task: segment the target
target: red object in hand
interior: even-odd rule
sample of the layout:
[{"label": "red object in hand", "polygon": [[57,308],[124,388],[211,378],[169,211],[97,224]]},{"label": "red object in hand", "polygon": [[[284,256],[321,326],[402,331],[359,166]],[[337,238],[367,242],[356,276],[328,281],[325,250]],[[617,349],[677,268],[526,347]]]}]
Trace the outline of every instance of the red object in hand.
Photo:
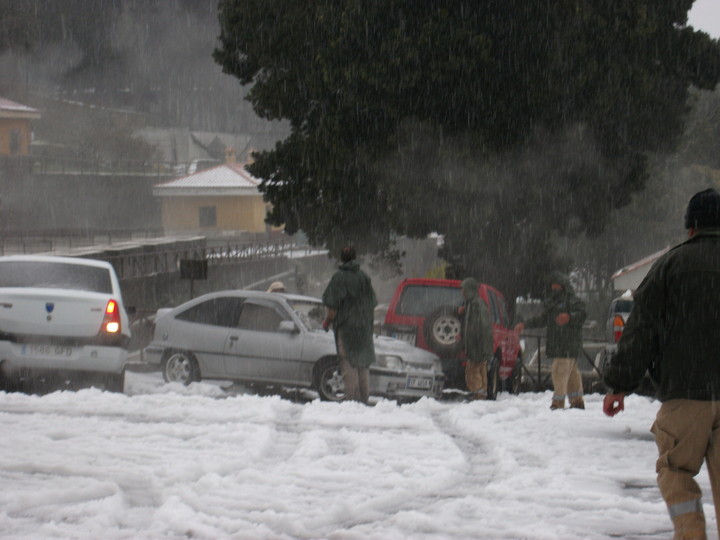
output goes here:
[{"label": "red object in hand", "polygon": [[331,322],[330,320],[326,319],[325,319],[322,324],[323,329],[327,332],[328,332]]},{"label": "red object in hand", "polygon": [[563,312],[563,313],[558,314],[555,320],[556,324],[560,326],[562,326],[568,323],[570,319],[570,317],[568,313]]},{"label": "red object in hand", "polygon": [[459,307],[458,306],[457,313],[459,316],[463,316],[465,311],[465,307],[464,305]]},{"label": "red object in hand", "polygon": [[604,399],[603,404],[603,412],[607,415],[611,417],[624,410],[624,394],[607,394]]}]

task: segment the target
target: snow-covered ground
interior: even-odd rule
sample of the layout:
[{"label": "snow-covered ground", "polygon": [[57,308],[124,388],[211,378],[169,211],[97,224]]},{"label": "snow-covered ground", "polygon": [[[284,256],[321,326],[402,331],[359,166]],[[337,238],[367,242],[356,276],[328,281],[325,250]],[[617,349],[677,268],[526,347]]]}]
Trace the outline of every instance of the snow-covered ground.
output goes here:
[{"label": "snow-covered ground", "polygon": [[[0,537],[5,538],[101,538],[162,539],[166,538],[311,539],[537,539],[670,538],[671,525],[654,480],[655,445],[649,430],[659,403],[633,395],[626,400],[626,411],[611,419],[602,415],[600,394],[587,396],[587,410],[549,411],[550,394],[501,395],[497,402],[422,401],[404,405],[380,399],[374,407],[247,394],[236,386],[200,382],[187,388],[164,384],[158,373],[129,373],[124,396],[91,389],[38,396],[0,393]],[[705,510],[711,535],[717,531],[707,475],[698,476],[705,495]]]}]

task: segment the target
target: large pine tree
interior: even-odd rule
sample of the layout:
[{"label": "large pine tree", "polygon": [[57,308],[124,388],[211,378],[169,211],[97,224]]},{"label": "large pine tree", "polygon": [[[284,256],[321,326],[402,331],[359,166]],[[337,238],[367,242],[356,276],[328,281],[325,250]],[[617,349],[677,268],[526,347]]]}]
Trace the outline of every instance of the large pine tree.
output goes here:
[{"label": "large pine tree", "polygon": [[648,154],[672,149],[681,133],[690,87],[714,88],[720,75],[720,43],[685,25],[692,0],[556,0],[451,0],[420,2],[404,0],[220,0],[221,37],[214,59],[245,85],[252,85],[248,98],[261,118],[290,120],[293,133],[271,151],[259,153],[250,171],[264,179],[262,187],[273,207],[269,220],[293,233],[301,228],[313,242],[333,248],[350,241],[366,252],[391,250],[394,235],[422,236],[433,231],[445,235],[443,254],[459,274],[472,275],[501,287],[510,295],[537,288],[545,271],[562,263],[553,249],[554,234],[601,233],[610,211],[627,203],[645,184]]}]

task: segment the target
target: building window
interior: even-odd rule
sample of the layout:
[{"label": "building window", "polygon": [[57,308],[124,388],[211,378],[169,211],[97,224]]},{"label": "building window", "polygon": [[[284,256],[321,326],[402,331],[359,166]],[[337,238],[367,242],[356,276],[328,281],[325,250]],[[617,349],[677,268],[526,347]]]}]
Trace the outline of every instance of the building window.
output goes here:
[{"label": "building window", "polygon": [[203,206],[199,208],[199,226],[203,228],[214,227],[217,225],[216,208],[215,206]]},{"label": "building window", "polygon": [[20,153],[21,147],[21,132],[17,129],[10,130],[9,151],[11,155],[16,155]]}]

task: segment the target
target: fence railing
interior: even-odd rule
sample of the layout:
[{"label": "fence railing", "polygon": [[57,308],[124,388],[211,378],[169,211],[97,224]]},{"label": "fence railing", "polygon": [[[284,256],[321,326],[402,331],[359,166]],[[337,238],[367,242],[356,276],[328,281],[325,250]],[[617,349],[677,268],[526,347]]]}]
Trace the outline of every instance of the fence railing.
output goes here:
[{"label": "fence railing", "polygon": [[[530,359],[525,358],[522,368],[524,385],[527,389],[538,392],[552,387],[551,358],[547,357],[544,344],[546,340],[545,335],[525,335],[524,340],[536,342],[537,348],[532,354]],[[582,353],[577,360],[585,391],[591,391],[602,388],[602,374],[603,366],[602,357],[600,362],[596,361],[597,354],[604,352],[606,341],[600,338],[592,337],[584,337]]]},{"label": "fence railing", "polygon": [[163,231],[159,229],[135,230],[95,230],[88,232],[55,229],[51,231],[13,232],[6,232],[0,235],[0,255],[29,254],[47,252],[51,253],[68,251],[80,248],[108,245],[139,240],[144,240],[161,237]]},{"label": "fence railing", "polygon": [[66,157],[31,156],[30,173],[38,175],[63,174],[86,175],[143,175],[165,177],[184,176],[187,172],[189,163],[172,162],[156,160],[143,161],[100,159],[94,159]]},{"label": "fence railing", "polygon": [[300,245],[294,242],[270,242],[268,243],[250,243],[230,244],[222,246],[200,246],[136,253],[120,254],[103,258],[113,265],[120,279],[136,278],[161,273],[179,271],[181,260],[206,260],[209,266],[237,263],[243,261],[311,254],[314,250],[306,245]]}]

